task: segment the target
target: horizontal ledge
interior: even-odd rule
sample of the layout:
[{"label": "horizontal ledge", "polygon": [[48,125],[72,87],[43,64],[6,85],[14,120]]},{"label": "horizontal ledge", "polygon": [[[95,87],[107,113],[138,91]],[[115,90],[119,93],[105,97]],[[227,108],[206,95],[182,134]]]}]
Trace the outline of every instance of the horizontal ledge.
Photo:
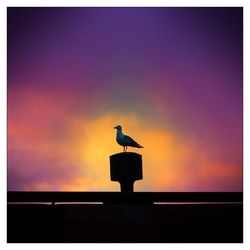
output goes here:
[{"label": "horizontal ledge", "polygon": [[34,192],[12,191],[7,191],[7,202],[112,202],[129,202],[134,203],[157,202],[243,202],[243,192],[137,192],[131,193],[109,192],[43,192]]}]

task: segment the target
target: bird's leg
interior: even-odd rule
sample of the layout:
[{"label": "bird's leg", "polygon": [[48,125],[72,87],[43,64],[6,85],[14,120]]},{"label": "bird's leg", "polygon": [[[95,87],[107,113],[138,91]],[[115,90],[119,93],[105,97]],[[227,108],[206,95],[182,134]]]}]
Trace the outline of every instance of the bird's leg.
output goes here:
[{"label": "bird's leg", "polygon": [[125,146],[125,150],[127,153],[127,146]]},{"label": "bird's leg", "polygon": [[123,152],[125,152],[125,146],[123,146]]}]

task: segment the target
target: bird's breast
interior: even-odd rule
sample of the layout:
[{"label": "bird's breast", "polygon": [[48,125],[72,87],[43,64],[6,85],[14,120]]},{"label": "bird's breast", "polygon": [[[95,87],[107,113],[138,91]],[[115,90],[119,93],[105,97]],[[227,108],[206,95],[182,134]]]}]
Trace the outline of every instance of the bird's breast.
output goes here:
[{"label": "bird's breast", "polygon": [[124,137],[122,134],[117,134],[116,139],[117,143],[122,146],[125,146],[125,142]]}]

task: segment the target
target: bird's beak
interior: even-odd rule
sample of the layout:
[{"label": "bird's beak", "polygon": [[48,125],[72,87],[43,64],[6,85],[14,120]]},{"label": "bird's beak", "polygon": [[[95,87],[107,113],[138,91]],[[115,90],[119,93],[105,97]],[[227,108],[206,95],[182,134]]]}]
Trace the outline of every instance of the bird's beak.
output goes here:
[{"label": "bird's beak", "polygon": [[117,129],[117,127],[114,127],[114,129]]}]

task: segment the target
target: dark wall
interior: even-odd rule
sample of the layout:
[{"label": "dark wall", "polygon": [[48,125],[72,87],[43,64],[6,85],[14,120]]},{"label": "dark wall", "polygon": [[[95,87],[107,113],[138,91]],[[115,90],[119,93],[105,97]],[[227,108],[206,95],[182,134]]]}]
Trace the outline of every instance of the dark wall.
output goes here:
[{"label": "dark wall", "polygon": [[7,242],[12,242],[118,242],[209,242],[243,242],[243,204],[195,204],[173,205],[126,204],[86,205],[9,205],[7,209]]}]

